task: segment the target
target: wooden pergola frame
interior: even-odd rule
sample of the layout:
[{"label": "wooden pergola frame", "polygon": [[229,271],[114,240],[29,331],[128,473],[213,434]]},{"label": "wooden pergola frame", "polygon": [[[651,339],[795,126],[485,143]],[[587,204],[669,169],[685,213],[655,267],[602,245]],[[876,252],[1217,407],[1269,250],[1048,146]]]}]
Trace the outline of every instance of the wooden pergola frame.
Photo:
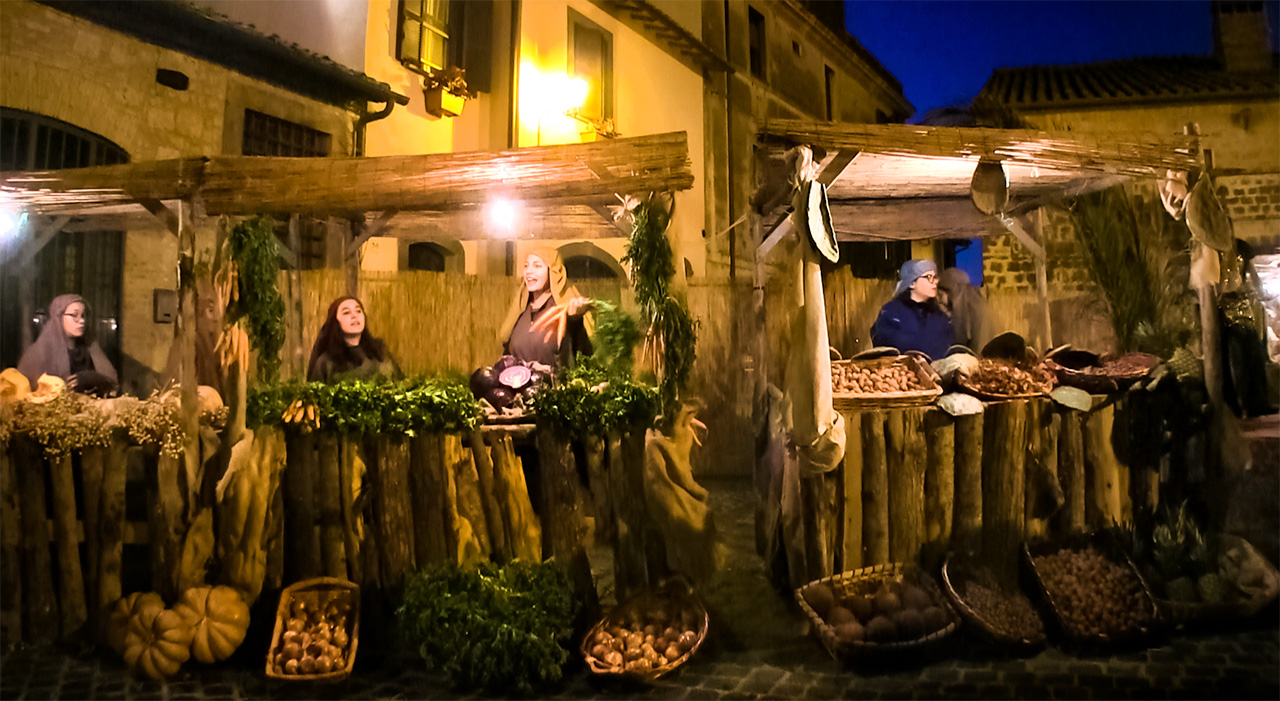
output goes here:
[{"label": "wooden pergola frame", "polygon": [[[799,144],[810,147],[818,167],[816,179],[827,186],[836,238],[842,241],[868,241],[971,238],[1010,234],[1030,253],[1035,263],[1036,285],[1046,336],[1044,344],[1051,343],[1046,259],[1039,217],[1029,216],[1041,207],[1138,178],[1162,178],[1167,171],[1191,171],[1201,167],[1198,135],[1163,135],[1143,133],[1111,134],[923,126],[856,124],[795,120],[771,120],[761,127],[763,184],[752,198],[760,226],[757,251],[756,286],[763,286],[769,253],[793,230],[789,210],[791,166],[786,161],[786,151]],[[1000,160],[1009,180],[1009,203],[1002,211],[988,217],[973,205],[968,187],[975,167],[981,159]]]}]

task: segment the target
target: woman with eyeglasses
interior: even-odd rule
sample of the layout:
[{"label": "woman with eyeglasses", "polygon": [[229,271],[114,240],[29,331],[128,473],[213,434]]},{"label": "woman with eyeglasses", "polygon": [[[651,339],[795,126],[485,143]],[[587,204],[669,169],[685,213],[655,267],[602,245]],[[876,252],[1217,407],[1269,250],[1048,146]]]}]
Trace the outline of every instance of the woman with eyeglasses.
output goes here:
[{"label": "woman with eyeglasses", "polygon": [[23,354],[17,368],[35,388],[42,373],[56,376],[66,381],[68,387],[82,393],[103,396],[114,393],[118,385],[117,372],[93,338],[93,325],[86,322],[90,317],[86,303],[80,295],[69,294],[56,297],[49,304],[49,315],[37,340]]},{"label": "woman with eyeglasses", "polygon": [[894,297],[883,306],[871,330],[872,343],[878,347],[892,347],[902,351],[919,351],[934,359],[943,358],[953,343],[954,336],[950,319],[937,303],[938,279],[935,263],[928,260],[909,260],[902,266]]}]

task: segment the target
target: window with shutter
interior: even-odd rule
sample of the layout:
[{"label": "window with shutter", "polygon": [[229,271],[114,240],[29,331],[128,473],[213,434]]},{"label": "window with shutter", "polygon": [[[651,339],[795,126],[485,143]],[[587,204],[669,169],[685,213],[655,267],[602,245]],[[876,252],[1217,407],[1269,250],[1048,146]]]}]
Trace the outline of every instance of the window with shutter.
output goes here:
[{"label": "window with shutter", "polygon": [[574,10],[570,9],[568,15],[569,22],[568,33],[568,69],[571,76],[585,80],[589,89],[579,112],[582,116],[597,120],[611,119],[614,115],[613,105],[612,34]]},{"label": "window with shutter", "polygon": [[400,0],[400,25],[398,35],[400,61],[412,70],[424,73],[445,68],[448,57],[450,35],[449,26],[451,0]]}]

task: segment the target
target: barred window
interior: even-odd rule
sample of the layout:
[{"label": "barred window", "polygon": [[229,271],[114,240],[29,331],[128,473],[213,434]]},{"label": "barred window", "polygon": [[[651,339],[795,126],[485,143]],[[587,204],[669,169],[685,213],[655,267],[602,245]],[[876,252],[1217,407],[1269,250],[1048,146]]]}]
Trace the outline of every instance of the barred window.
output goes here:
[{"label": "barred window", "polygon": [[306,126],[249,109],[245,109],[242,155],[261,156],[306,157],[325,157],[329,155],[331,146],[331,135]]}]

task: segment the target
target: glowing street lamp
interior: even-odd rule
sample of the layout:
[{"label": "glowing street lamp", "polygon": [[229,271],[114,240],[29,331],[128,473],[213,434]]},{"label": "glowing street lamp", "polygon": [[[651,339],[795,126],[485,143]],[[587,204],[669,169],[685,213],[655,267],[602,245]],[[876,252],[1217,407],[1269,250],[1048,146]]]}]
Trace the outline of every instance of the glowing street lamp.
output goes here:
[{"label": "glowing street lamp", "polygon": [[543,74],[531,61],[524,61],[521,65],[519,106],[521,118],[532,117],[537,127],[537,141],[540,146],[543,128],[556,132],[564,132],[576,128],[569,116],[582,106],[585,101],[589,88],[587,81],[562,74]]}]

